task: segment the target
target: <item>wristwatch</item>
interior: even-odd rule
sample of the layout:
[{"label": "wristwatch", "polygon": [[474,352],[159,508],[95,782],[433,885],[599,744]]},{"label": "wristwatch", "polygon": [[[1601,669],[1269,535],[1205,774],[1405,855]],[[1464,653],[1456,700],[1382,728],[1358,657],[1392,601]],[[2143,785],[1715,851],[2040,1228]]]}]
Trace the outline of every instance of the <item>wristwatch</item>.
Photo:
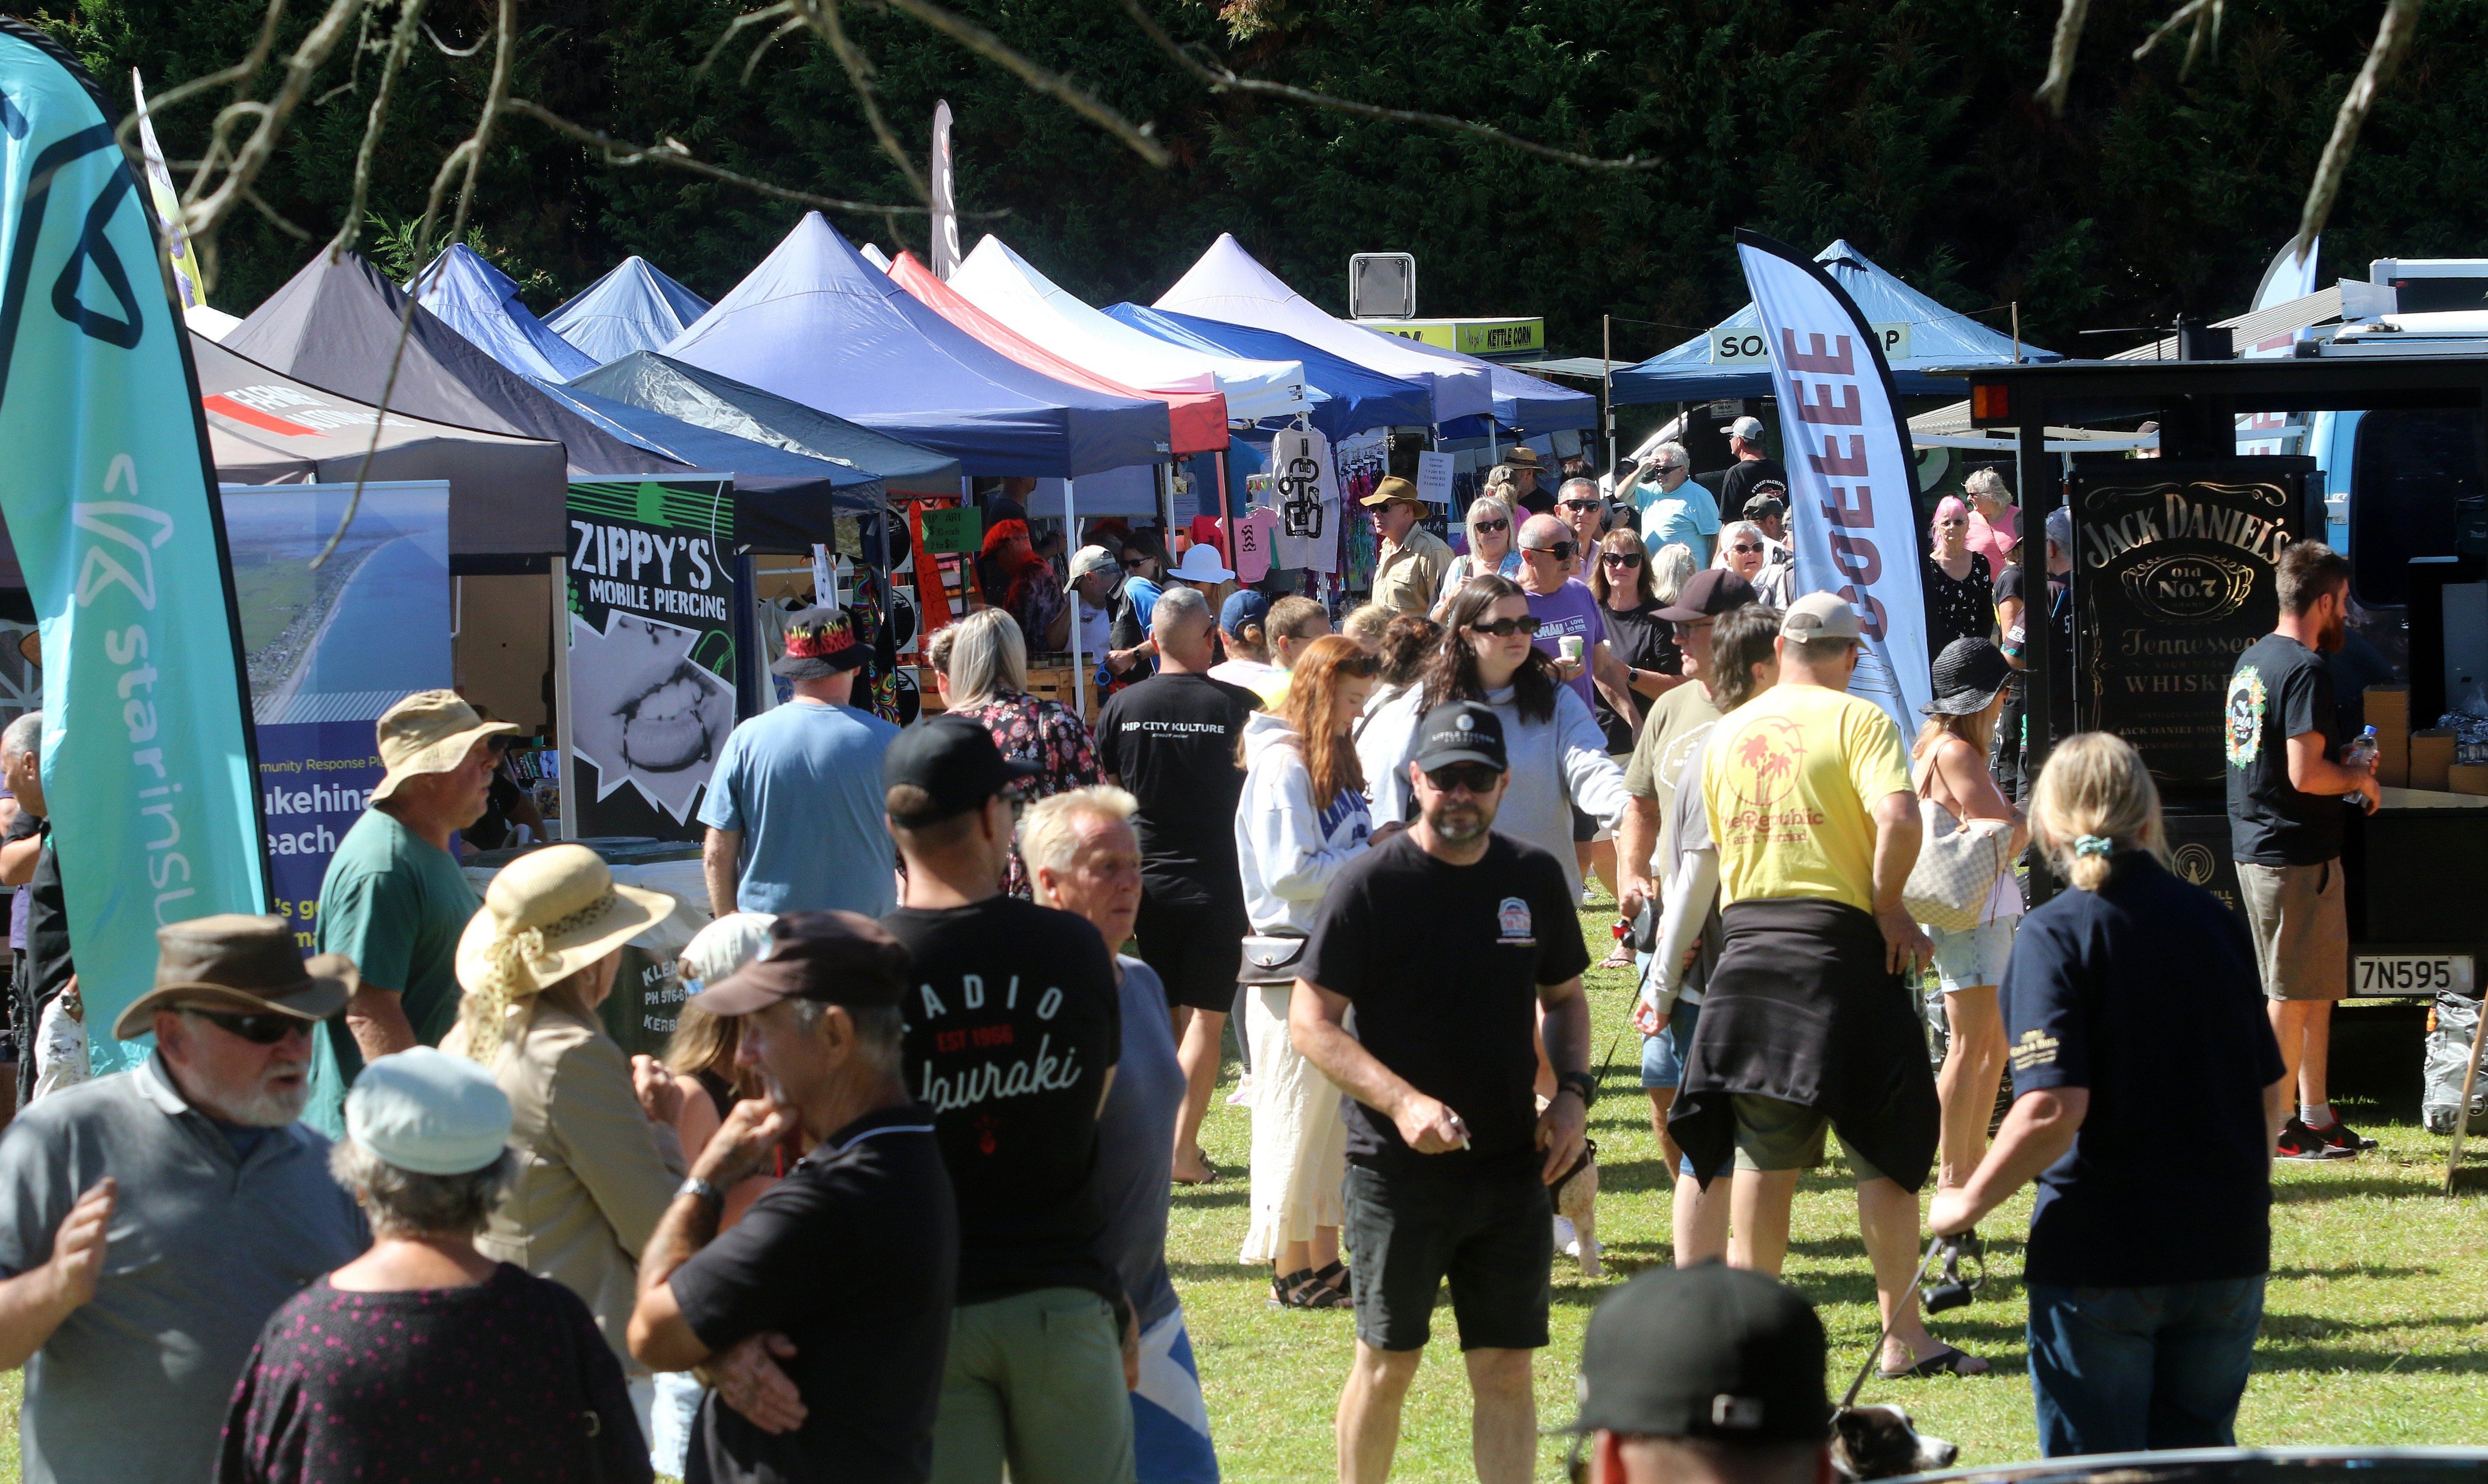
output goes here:
[{"label": "wristwatch", "polygon": [[685,1179],[675,1192],[677,1198],[689,1195],[721,1207],[724,1202],[723,1193],[713,1184],[695,1175]]},{"label": "wristwatch", "polygon": [[1558,1078],[1559,1090],[1570,1090],[1580,1098],[1585,1109],[1595,1105],[1598,1095],[1598,1080],[1594,1075],[1586,1071],[1563,1073]]}]

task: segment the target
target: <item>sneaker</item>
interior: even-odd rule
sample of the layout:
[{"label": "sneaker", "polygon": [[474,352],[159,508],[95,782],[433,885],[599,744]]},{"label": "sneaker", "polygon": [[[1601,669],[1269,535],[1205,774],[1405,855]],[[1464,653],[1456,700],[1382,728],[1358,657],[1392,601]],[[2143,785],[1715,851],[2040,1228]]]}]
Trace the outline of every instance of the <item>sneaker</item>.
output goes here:
[{"label": "sneaker", "polygon": [[2310,1162],[2352,1157],[2357,1152],[2353,1149],[2336,1147],[2320,1134],[2308,1129],[2294,1113],[2286,1123],[2276,1147],[2276,1157],[2284,1160]]},{"label": "sneaker", "polygon": [[1240,1078],[1238,1082],[1226,1101],[1228,1106],[1236,1106],[1251,1107],[1254,1100],[1254,1085],[1252,1077],[1247,1074]]},{"label": "sneaker", "polygon": [[1585,883],[1582,889],[1581,906],[1586,909],[1597,907],[1602,900],[1597,887],[1591,883]]},{"label": "sneaker", "polygon": [[1569,1218],[1557,1216],[1552,1218],[1555,1249],[1563,1256],[1578,1258],[1579,1252],[1578,1238],[1572,1223]]},{"label": "sneaker", "polygon": [[2335,1157],[2348,1158],[2377,1147],[2377,1140],[2359,1134],[2336,1116],[2331,1125],[2323,1129],[2308,1129],[2311,1135],[2338,1153]]}]

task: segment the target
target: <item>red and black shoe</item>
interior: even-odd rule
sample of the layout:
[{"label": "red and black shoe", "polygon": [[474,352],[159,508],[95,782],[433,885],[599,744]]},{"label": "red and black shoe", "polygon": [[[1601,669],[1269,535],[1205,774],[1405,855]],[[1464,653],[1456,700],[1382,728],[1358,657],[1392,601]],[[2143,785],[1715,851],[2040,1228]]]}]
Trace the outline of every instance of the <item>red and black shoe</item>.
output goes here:
[{"label": "red and black shoe", "polygon": [[2286,1122],[2276,1146],[2276,1157],[2282,1160],[2312,1162],[2353,1157],[2357,1150],[2336,1146],[2309,1128],[2294,1113]]},{"label": "red and black shoe", "polygon": [[2378,1147],[2376,1139],[2359,1134],[2336,1116],[2333,1122],[2325,1128],[2308,1130],[2310,1134],[2339,1152],[2336,1158],[2352,1158],[2362,1152]]}]

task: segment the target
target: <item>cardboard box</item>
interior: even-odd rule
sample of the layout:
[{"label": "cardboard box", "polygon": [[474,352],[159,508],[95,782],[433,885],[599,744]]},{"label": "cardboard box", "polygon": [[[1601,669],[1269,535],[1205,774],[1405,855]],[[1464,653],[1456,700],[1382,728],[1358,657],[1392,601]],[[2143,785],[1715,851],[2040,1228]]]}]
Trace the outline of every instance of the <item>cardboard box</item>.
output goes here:
[{"label": "cardboard box", "polygon": [[2407,732],[2397,729],[2387,729],[2380,726],[2377,735],[2378,749],[2376,775],[2382,785],[2393,787],[2409,787],[2410,741]]},{"label": "cardboard box", "polygon": [[2457,734],[2446,729],[2428,729],[2412,734],[2410,745],[2409,788],[2444,791],[2447,789],[2447,775],[2454,762]]},{"label": "cardboard box", "polygon": [[2376,726],[2380,733],[2392,730],[2408,731],[2410,726],[2410,707],[2409,686],[2405,684],[2372,685],[2362,692],[2364,724]]},{"label": "cardboard box", "polygon": [[2488,796],[2488,764],[2457,764],[2448,769],[2447,787],[2450,792],[2470,795]]}]

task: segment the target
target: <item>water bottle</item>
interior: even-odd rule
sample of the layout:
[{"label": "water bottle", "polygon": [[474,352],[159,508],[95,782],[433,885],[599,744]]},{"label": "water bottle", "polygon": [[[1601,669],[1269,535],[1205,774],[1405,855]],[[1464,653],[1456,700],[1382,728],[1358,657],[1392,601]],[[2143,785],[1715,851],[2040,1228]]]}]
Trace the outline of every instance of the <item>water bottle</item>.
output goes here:
[{"label": "water bottle", "polygon": [[[2364,770],[2370,767],[2379,749],[2377,728],[2371,725],[2364,728],[2361,736],[2353,741],[2343,751],[2342,762],[2344,767]],[[2354,791],[2342,797],[2355,800],[2363,797],[2360,791]]]}]

